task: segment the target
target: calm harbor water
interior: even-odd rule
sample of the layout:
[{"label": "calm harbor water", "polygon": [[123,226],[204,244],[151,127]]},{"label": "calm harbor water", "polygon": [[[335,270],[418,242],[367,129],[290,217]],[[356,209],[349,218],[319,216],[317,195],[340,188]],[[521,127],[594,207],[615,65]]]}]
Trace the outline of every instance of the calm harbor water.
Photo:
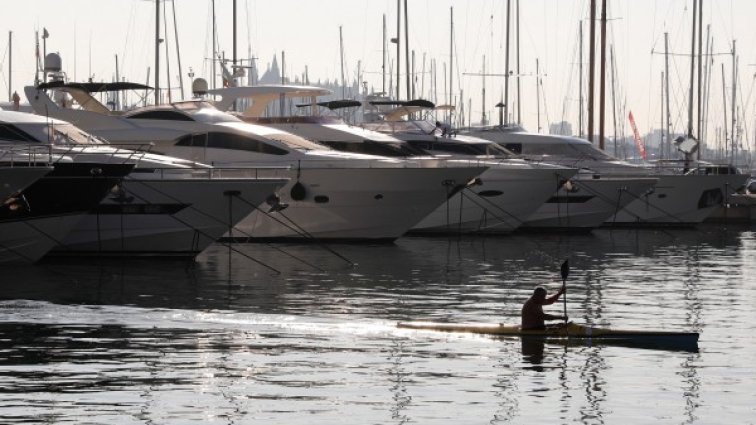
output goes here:
[{"label": "calm harbor water", "polygon": [[[369,424],[602,423],[756,423],[756,339],[753,335],[756,294],[756,232],[748,228],[704,228],[696,230],[599,230],[590,235],[518,235],[494,238],[402,238],[392,246],[330,245],[355,266],[316,245],[235,244],[236,253],[221,245],[214,246],[192,263],[173,260],[52,259],[36,266],[4,269],[0,293],[0,423],[184,424],[189,423]],[[568,284],[568,313],[573,321],[611,327],[701,331],[698,354],[595,345],[562,345],[524,346],[520,338],[494,338],[396,329],[397,320],[517,322],[521,304],[539,283],[557,289],[559,264],[568,257],[573,267]],[[278,276],[245,256],[252,257],[281,271]],[[560,304],[549,307],[560,314]]]}]

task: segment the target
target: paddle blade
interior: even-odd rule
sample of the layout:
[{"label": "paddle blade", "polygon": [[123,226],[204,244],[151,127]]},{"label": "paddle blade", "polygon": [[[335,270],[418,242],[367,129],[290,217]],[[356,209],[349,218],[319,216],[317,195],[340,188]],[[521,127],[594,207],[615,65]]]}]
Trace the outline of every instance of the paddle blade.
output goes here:
[{"label": "paddle blade", "polygon": [[566,260],[562,263],[561,268],[561,276],[564,282],[565,281],[566,281],[569,274],[569,267],[568,260]]}]

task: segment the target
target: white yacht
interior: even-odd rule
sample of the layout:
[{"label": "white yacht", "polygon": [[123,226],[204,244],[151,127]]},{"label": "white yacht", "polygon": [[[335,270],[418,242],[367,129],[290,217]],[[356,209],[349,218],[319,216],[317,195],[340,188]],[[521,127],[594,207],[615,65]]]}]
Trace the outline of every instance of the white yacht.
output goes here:
[{"label": "white yacht", "polygon": [[658,182],[653,189],[632,196],[632,201],[620,211],[607,218],[605,225],[653,225],[690,226],[702,222],[736,190],[744,184],[748,176],[738,173],[730,167],[722,167],[700,164],[687,171],[659,166],[631,164],[617,159],[596,148],[586,140],[568,136],[533,134],[515,126],[505,127],[495,126],[486,128],[472,129],[471,134],[494,141],[525,156],[588,170],[596,175],[613,177],[644,176],[657,178]]},{"label": "white yacht", "polygon": [[[395,240],[447,200],[447,194],[468,183],[485,170],[485,166],[452,163],[439,160],[406,161],[376,156],[338,152],[295,135],[273,128],[245,123],[232,115],[222,112],[206,102],[194,101],[142,108],[123,113],[112,112],[94,98],[85,85],[57,83],[26,88],[27,97],[35,110],[72,122],[91,132],[117,143],[153,142],[153,151],[220,166],[233,167],[285,166],[290,168],[285,175],[292,179],[280,192],[280,201],[271,202],[269,211],[257,210],[236,226],[240,231],[227,236],[246,238],[303,238],[353,240]],[[64,99],[65,108],[48,96],[45,87],[70,96],[52,95]]]},{"label": "white yacht", "polygon": [[[31,263],[36,262],[62,241],[108,193],[114,187],[133,169],[133,164],[75,163],[69,158],[57,156],[55,163],[51,163],[52,156],[41,153],[31,153],[25,148],[10,146],[0,149],[0,167],[10,170],[18,169],[27,181],[20,189],[0,199],[0,263]],[[39,178],[29,182],[30,169],[39,173]]]},{"label": "white yacht", "polygon": [[[562,230],[571,231],[588,231],[601,225],[604,220],[632,200],[625,193],[643,193],[656,183],[656,179],[644,178],[608,178],[598,179],[596,175],[592,175],[587,179],[584,171],[580,169],[578,173],[573,172],[570,179],[559,179],[551,187],[551,193],[541,204],[524,219],[521,228],[526,229]],[[385,132],[395,134],[417,147],[448,155],[493,155],[528,164],[532,167],[556,167],[545,161],[536,162],[513,158],[514,154],[485,139],[457,133],[439,122],[434,125],[423,119],[407,119],[410,115],[433,111],[434,107],[432,103],[422,100],[416,100],[407,102],[385,101],[371,102],[371,110],[365,114],[376,120],[363,125]],[[577,167],[561,164],[559,165],[577,171]],[[439,109],[451,109],[448,105]],[[577,197],[575,192],[583,190]],[[386,105],[394,107],[386,110]]]},{"label": "white yacht", "polygon": [[[442,138],[431,129],[421,129],[409,121],[404,128],[378,126],[377,130],[346,124],[341,118],[315,113],[316,108],[337,109],[360,106],[361,102],[347,101],[316,102],[316,97],[331,94],[329,90],[311,86],[275,85],[262,85],[209,90],[207,94],[222,96],[215,104],[221,110],[230,109],[233,105],[246,104],[246,109],[237,115],[247,122],[273,127],[302,136],[340,151],[416,159],[432,157],[458,161],[474,161],[486,164],[489,168],[476,180],[476,184],[463,188],[451,197],[448,202],[435,210],[412,228],[412,233],[444,233],[453,232],[476,233],[507,233],[517,228],[555,192],[561,183],[570,179],[577,171],[566,167],[541,164],[532,164],[522,160],[509,158],[505,150],[490,142],[482,141],[485,147],[478,146],[467,140]],[[306,103],[297,105],[301,111],[309,110],[309,115],[263,117],[276,101],[303,98]],[[416,138],[427,142],[420,148],[414,146]],[[460,144],[470,142],[461,149],[453,150]],[[411,134],[411,143],[401,140]]]},{"label": "white yacht", "polygon": [[134,255],[165,255],[194,256],[203,250],[249,214],[289,180],[285,178],[262,178],[251,176],[224,177],[225,170],[217,170],[207,166],[176,158],[119,148],[108,144],[67,122],[19,112],[0,111],[0,125],[4,130],[2,137],[4,143],[15,143],[19,146],[27,146],[31,155],[52,155],[53,162],[63,158],[78,163],[92,163],[134,164],[135,168],[107,197],[61,240],[55,251],[61,254]]}]

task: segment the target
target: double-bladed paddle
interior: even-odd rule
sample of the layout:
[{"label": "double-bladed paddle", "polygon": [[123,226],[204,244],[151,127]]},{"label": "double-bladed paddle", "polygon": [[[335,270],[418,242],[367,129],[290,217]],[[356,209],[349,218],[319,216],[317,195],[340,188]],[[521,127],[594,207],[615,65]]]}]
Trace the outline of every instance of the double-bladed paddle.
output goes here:
[{"label": "double-bladed paddle", "polygon": [[569,274],[569,267],[568,260],[565,260],[561,266],[561,275],[563,282],[563,287],[565,290],[563,294],[564,318],[565,324],[567,324],[567,312],[566,289],[566,281]]}]

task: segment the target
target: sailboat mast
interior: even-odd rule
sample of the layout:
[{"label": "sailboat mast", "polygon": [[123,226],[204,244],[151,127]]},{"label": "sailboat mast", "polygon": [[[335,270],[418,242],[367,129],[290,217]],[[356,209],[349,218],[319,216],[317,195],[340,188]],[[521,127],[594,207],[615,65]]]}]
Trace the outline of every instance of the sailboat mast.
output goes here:
[{"label": "sailboat mast", "polygon": [[382,92],[385,96],[386,92],[386,31],[386,16],[387,15],[383,14],[383,24],[382,28],[383,30],[382,53]]},{"label": "sailboat mast", "polygon": [[724,126],[723,124],[724,141],[725,151],[729,152],[727,141],[728,140],[727,117],[727,101],[725,79],[725,75],[724,62],[721,65],[722,88],[723,100],[723,120]]},{"label": "sailboat mast", "polygon": [[9,31],[8,52],[9,59],[8,62],[9,66],[8,71],[8,97],[10,102],[13,102],[12,95],[12,31]]},{"label": "sailboat mast", "polygon": [[217,69],[216,68],[216,53],[217,49],[216,42],[216,36],[217,32],[216,23],[215,4],[215,0],[211,0],[212,14],[212,32],[211,36],[212,40],[212,52],[211,56],[212,70],[212,86],[214,90],[217,87],[216,82]]},{"label": "sailboat mast", "polygon": [[184,100],[184,94],[183,75],[181,63],[181,57],[180,53],[178,32],[177,25],[176,15],[175,0],[171,0],[172,4],[173,18],[174,32],[175,38],[177,59],[179,78],[179,82],[181,97],[182,100]]},{"label": "sailboat mast", "polygon": [[[665,131],[663,130],[665,127],[665,112],[664,103],[665,95],[664,97],[665,82],[665,71],[661,71],[660,88],[660,103],[661,101],[660,113],[661,117],[660,122],[661,133],[660,137],[659,148],[660,154],[662,154],[664,150],[665,142]],[[669,137],[668,133],[666,139],[668,139]]]},{"label": "sailboat mast", "polygon": [[[120,81],[119,68],[118,56],[116,53],[115,58],[115,81],[118,82]],[[120,99],[119,92],[116,91],[114,94],[115,96],[115,107],[116,111],[121,109],[120,104]]]},{"label": "sailboat mast", "polygon": [[408,98],[411,97],[411,72],[409,39],[408,30],[408,0],[404,0],[404,11],[405,33],[405,57],[406,79],[406,94]]},{"label": "sailboat mast", "polygon": [[486,108],[486,103],[485,99],[486,91],[485,84],[486,66],[485,55],[483,55],[483,60],[482,77],[483,81],[482,86],[482,112],[481,125],[487,125]]},{"label": "sailboat mast", "polygon": [[[285,75],[286,64],[286,60],[285,51],[281,51],[281,83],[282,85],[286,84]],[[279,96],[279,116],[284,116],[285,104],[285,94],[281,93]]]},{"label": "sailboat mast", "polygon": [[400,92],[401,88],[401,81],[400,74],[401,66],[400,62],[401,56],[401,0],[397,0],[397,20],[396,41],[397,47],[396,58],[396,100],[400,100],[401,98]]},{"label": "sailboat mast", "polygon": [[617,130],[617,111],[616,88],[616,58],[614,52],[614,44],[610,45],[611,76],[612,104],[613,115],[614,145],[614,156],[618,158],[617,139],[618,135]]},{"label": "sailboat mast", "polygon": [[593,143],[593,138],[594,122],[593,117],[594,113],[594,100],[595,58],[595,26],[596,0],[591,0],[590,3],[589,52],[589,71],[588,104],[588,138],[589,142]]},{"label": "sailboat mast", "polygon": [[536,58],[536,75],[537,107],[537,133],[541,133],[540,109],[540,79],[539,60],[540,59]]},{"label": "sailboat mast", "polygon": [[411,95],[412,99],[415,99],[416,93],[415,95],[416,87],[416,69],[415,64],[416,66],[416,59],[415,52],[416,51],[412,50],[411,59],[412,66],[411,67],[412,72],[411,83]]},{"label": "sailboat mast", "polygon": [[732,82],[731,105],[731,130],[732,160],[732,164],[735,165],[737,161],[737,141],[736,132],[737,116],[736,105],[737,83],[737,67],[736,44],[736,40],[733,40],[732,47]]},{"label": "sailboat mast", "polygon": [[665,78],[664,82],[665,88],[665,103],[666,137],[667,135],[665,149],[667,158],[671,158],[671,138],[670,109],[669,64],[669,53],[668,48],[669,44],[668,37],[669,34],[665,32]]},{"label": "sailboat mast", "polygon": [[165,45],[166,65],[167,95],[169,104],[172,102],[171,91],[171,87],[170,56],[170,52],[168,38],[168,29],[166,7],[166,2],[164,2],[162,10],[163,16],[164,27],[165,35],[163,42]]},{"label": "sailboat mast", "polygon": [[692,25],[691,48],[690,77],[689,96],[687,137],[693,137],[693,91],[695,71],[696,36],[697,18],[697,12],[698,0],[693,0],[693,14]]},{"label": "sailboat mast", "polygon": [[[699,4],[698,9],[699,13],[698,18],[698,64],[697,87],[697,134],[699,138],[699,143],[703,143],[702,137],[702,43],[702,38],[703,30],[702,26],[703,4],[703,0],[698,0]],[[700,159],[701,151],[701,145],[697,151],[697,158]]]},{"label": "sailboat mast", "polygon": [[420,98],[423,98],[425,95],[425,85],[426,63],[426,54],[424,51],[423,54],[421,72],[421,81],[420,94]]},{"label": "sailboat mast", "polygon": [[516,69],[517,77],[516,75],[517,91],[517,124],[521,124],[521,89],[520,66],[520,0],[516,0],[516,11],[515,15],[516,23],[515,32],[516,30]]},{"label": "sailboat mast", "polygon": [[503,112],[504,124],[508,124],[509,118],[508,114],[509,112],[508,108],[509,104],[509,81],[510,69],[509,60],[510,54],[509,50],[510,44],[510,22],[511,0],[507,0],[506,13],[505,58],[505,84],[503,108]]},{"label": "sailboat mast", "polygon": [[156,0],[155,19],[155,85],[155,105],[160,105],[160,89],[159,74],[160,76],[159,67],[159,63],[160,35],[160,0]]},{"label": "sailboat mast", "polygon": [[433,103],[438,103],[438,92],[437,75],[438,77],[437,62],[435,58],[431,60],[431,71],[432,81]]},{"label": "sailboat mast", "polygon": [[[698,135],[702,141],[707,140],[708,130],[709,102],[709,96],[711,93],[711,77],[713,64],[711,60],[711,25],[706,25],[706,65],[704,68],[704,79],[703,98],[706,99],[703,103],[702,108],[703,111],[701,115],[701,134]],[[703,145],[698,150],[699,153],[703,149]]]},{"label": "sailboat mast", "polygon": [[235,67],[237,63],[237,1],[233,0],[232,5],[232,15],[233,13],[232,22],[232,32],[233,38],[232,47],[233,50],[232,55],[232,62],[233,66],[232,72],[235,72]]},{"label": "sailboat mast", "polygon": [[579,51],[579,137],[582,138],[584,134],[583,131],[583,125],[584,99],[583,84],[584,80],[583,73],[583,49],[584,45],[583,40],[583,30],[582,19],[579,22],[579,44],[580,42]]},{"label": "sailboat mast", "polygon": [[346,99],[346,84],[345,79],[344,64],[343,43],[342,26],[339,26],[339,35],[340,57],[341,76],[342,88],[342,99]]},{"label": "sailboat mast", "polygon": [[[453,101],[453,50],[454,30],[453,11],[453,7],[450,7],[450,51],[449,81],[449,95],[450,105]],[[449,121],[451,121],[452,114],[450,111],[449,116]]]},{"label": "sailboat mast", "polygon": [[602,0],[601,23],[600,70],[599,104],[599,149],[604,150],[605,148],[605,98],[606,86],[605,81],[606,59],[606,30],[607,18],[606,16],[607,0]]}]

